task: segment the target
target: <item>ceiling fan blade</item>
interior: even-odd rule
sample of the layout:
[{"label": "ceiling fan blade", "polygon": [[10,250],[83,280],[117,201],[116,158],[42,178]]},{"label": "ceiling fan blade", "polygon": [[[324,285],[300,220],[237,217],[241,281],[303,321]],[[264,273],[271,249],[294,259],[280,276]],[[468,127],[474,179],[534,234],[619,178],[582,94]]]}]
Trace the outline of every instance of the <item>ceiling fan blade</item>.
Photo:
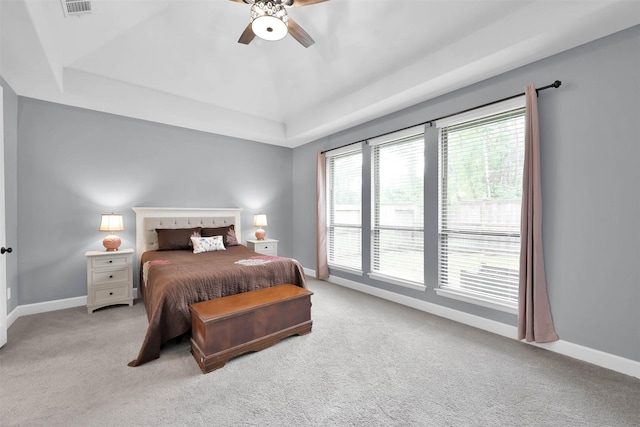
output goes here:
[{"label": "ceiling fan blade", "polygon": [[289,16],[288,23],[288,30],[289,34],[293,37],[306,48],[307,48],[314,44],[315,42],[307,32],[301,27]]},{"label": "ceiling fan blade", "polygon": [[287,5],[287,3],[293,3],[289,5],[292,7],[300,7],[322,2],[329,1],[327,0],[283,0],[283,4]]},{"label": "ceiling fan blade", "polygon": [[248,45],[255,37],[255,34],[252,29],[252,25],[250,22],[249,24],[245,29],[239,39],[238,42],[239,43]]}]

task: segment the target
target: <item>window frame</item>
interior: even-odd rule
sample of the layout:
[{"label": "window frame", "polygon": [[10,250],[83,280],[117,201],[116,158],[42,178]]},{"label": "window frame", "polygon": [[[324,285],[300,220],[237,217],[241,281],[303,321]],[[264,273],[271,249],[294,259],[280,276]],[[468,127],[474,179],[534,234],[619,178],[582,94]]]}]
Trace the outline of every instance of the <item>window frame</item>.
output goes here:
[{"label": "window frame", "polygon": [[[361,184],[360,189],[359,225],[354,224],[340,223],[335,223],[335,216],[332,212],[334,205],[333,191],[335,187],[333,185],[335,178],[332,172],[332,166],[333,159],[340,157],[346,157],[352,155],[359,154],[361,158],[359,175],[362,180],[363,166],[363,158],[364,154],[362,144],[357,144],[326,152],[326,189],[327,199],[326,203],[327,253],[327,265],[332,269],[358,275],[363,275],[363,255],[362,250],[363,220],[362,203],[363,197]],[[332,246],[335,242],[332,237],[336,228],[345,229],[356,229],[360,231],[357,243],[359,251],[359,267],[357,268],[349,265],[336,263],[332,258]]]},{"label": "window frame", "polygon": [[[438,282],[435,290],[438,295],[497,310],[513,314],[518,314],[518,300],[514,303],[484,295],[479,295],[473,292],[458,288],[443,286],[442,281],[441,264],[443,260],[443,242],[442,238],[443,232],[442,206],[443,200],[443,182],[446,171],[444,165],[447,159],[443,159],[442,129],[464,123],[491,117],[500,114],[523,109],[525,105],[525,96],[520,96],[512,99],[436,121],[436,126],[438,130],[438,247]],[[496,237],[498,233],[480,231],[469,235],[489,235]],[[519,247],[520,235],[519,229],[517,234]]]},{"label": "window frame", "polygon": [[[424,156],[426,152],[425,125],[418,125],[368,140],[368,144],[371,149],[371,196],[370,200],[371,206],[370,231],[370,263],[368,276],[372,279],[417,290],[423,291],[427,289],[424,276],[424,262],[425,258],[424,239],[425,232],[424,223],[424,189],[426,165]],[[375,207],[379,197],[379,181],[377,175],[377,168],[376,147],[396,143],[402,143],[418,137],[422,138],[422,158],[423,164],[422,181],[423,193],[421,227],[409,226],[380,225],[379,210]],[[421,250],[422,254],[420,267],[422,271],[421,279],[417,281],[403,277],[386,274],[375,270],[375,266],[378,249],[376,245],[380,241],[376,237],[382,230],[390,231],[420,233],[422,237]]]}]

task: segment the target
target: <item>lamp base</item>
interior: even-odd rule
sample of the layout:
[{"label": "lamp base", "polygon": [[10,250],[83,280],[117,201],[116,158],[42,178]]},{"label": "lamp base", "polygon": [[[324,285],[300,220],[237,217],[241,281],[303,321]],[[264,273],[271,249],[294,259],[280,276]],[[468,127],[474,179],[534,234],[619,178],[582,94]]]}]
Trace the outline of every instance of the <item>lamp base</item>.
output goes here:
[{"label": "lamp base", "polygon": [[121,240],[118,236],[114,235],[109,235],[103,239],[103,245],[106,249],[108,251],[117,251],[119,247],[121,244]]},{"label": "lamp base", "polygon": [[264,240],[266,236],[266,232],[264,229],[260,228],[255,233],[256,239],[259,240]]}]

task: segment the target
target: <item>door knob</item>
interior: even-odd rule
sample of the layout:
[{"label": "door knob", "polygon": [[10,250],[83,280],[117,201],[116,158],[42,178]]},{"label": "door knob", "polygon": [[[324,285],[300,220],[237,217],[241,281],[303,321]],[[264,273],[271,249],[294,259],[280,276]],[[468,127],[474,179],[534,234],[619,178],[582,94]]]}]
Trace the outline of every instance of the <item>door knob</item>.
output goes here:
[{"label": "door knob", "polygon": [[9,248],[1,247],[0,250],[0,254],[10,253],[12,252],[12,248],[10,246]]}]

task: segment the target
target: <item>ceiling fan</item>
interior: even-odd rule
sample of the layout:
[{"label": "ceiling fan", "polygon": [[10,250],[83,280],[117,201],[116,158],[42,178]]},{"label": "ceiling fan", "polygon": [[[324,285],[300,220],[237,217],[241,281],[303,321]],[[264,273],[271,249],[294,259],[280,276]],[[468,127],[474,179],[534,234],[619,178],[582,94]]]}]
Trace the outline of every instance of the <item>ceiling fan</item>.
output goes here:
[{"label": "ceiling fan", "polygon": [[263,39],[271,41],[279,40],[285,37],[287,33],[291,34],[294,38],[306,48],[315,43],[309,34],[304,30],[291,18],[287,14],[286,8],[291,7],[299,7],[322,2],[329,0],[230,0],[235,2],[251,4],[251,21],[239,38],[238,43],[244,44],[248,44],[257,36]]}]

